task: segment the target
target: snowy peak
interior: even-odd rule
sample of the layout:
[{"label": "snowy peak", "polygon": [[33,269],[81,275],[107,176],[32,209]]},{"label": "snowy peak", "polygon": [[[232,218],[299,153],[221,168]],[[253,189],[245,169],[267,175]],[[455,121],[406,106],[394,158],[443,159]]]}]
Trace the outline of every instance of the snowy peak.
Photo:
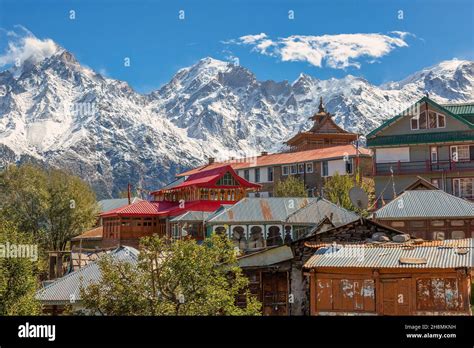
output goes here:
[{"label": "snowy peak", "polygon": [[253,156],[262,150],[278,151],[284,141],[299,131],[309,129],[312,123],[308,119],[318,108],[320,96],[339,125],[350,131],[365,134],[418,99],[428,91],[433,99],[441,103],[473,101],[474,61],[446,61],[416,73],[399,82],[377,87],[361,77],[349,75],[341,79],[321,80],[303,73],[292,83],[285,81],[258,81],[253,73],[244,67],[208,57],[202,59],[192,66],[179,70],[169,83],[148,95],[138,94],[125,82],[104,77],[79,63],[71,53],[59,46],[52,49],[48,46],[43,55],[23,62],[20,75],[8,71],[0,72],[0,89],[6,93],[0,94],[0,164],[32,158],[46,164],[68,169],[89,181],[101,198],[115,196],[129,184],[146,189],[156,189],[172,180],[177,173],[202,163],[209,157],[221,158]]}]

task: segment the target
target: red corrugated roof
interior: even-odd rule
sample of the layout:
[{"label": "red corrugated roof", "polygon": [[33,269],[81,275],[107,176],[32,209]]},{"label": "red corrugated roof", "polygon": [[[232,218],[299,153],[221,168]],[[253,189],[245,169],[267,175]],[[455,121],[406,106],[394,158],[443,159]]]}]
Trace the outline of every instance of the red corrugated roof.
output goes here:
[{"label": "red corrugated roof", "polygon": [[[223,176],[228,172],[232,175],[237,182],[239,182],[240,186],[244,188],[252,188],[257,189],[261,187],[261,185],[252,183],[237,175],[231,165],[225,164],[213,168],[202,170],[192,174],[182,183],[178,185],[168,189],[165,191],[178,190],[187,187],[194,186],[198,187],[213,188],[224,188],[235,187],[233,186],[216,186],[216,182]],[[151,192],[151,194],[155,194],[165,190],[156,190],[158,191]]]},{"label": "red corrugated roof", "polygon": [[184,206],[180,207],[180,202],[152,201],[153,202],[145,201],[134,203],[120,208],[108,211],[101,214],[101,217],[122,216],[158,216],[162,217],[169,216],[176,216],[188,211],[201,211],[212,212],[218,209],[222,204],[233,204],[236,202],[220,201],[199,201],[185,202]]},{"label": "red corrugated roof", "polygon": [[[197,173],[214,169],[221,168],[225,166],[230,166],[235,170],[242,169],[265,166],[289,164],[319,160],[325,160],[334,158],[341,158],[345,156],[357,156],[357,151],[355,146],[351,144],[347,145],[335,146],[324,148],[293,152],[269,154],[269,155],[231,160],[223,162],[216,162],[212,164],[199,167],[180,174],[177,176],[190,176]],[[365,156],[369,156],[372,154],[371,150],[365,148],[359,147],[359,155]]]},{"label": "red corrugated roof", "polygon": [[71,241],[74,241],[82,239],[101,239],[103,236],[103,226],[100,226],[89,230],[78,236],[72,238]]}]

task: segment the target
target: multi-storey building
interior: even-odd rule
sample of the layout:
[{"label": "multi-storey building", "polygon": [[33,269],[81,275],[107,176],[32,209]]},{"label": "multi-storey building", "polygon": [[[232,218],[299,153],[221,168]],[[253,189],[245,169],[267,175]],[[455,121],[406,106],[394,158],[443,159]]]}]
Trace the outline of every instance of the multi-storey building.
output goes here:
[{"label": "multi-storey building", "polygon": [[178,175],[184,177],[195,174],[201,171],[220,167],[226,165],[231,165],[238,175],[248,181],[262,185],[262,189],[256,194],[262,197],[269,197],[273,196],[276,183],[285,179],[289,176],[295,176],[303,180],[310,196],[320,195],[326,179],[332,176],[337,172],[342,175],[355,175],[357,167],[363,176],[372,175],[372,166],[371,151],[353,144],[358,138],[357,134],[347,132],[338,126],[334,121],[331,114],[324,109],[321,101],[318,112],[310,118],[315,122],[309,131],[300,132],[286,142],[288,149],[284,152],[269,154],[263,151],[260,156],[228,160],[223,162],[216,162],[212,157],[207,164]]},{"label": "multi-storey building", "polygon": [[379,199],[379,206],[385,202],[390,201],[420,176],[431,182],[435,186],[456,196],[470,200],[474,200],[474,103],[441,105],[436,103],[428,97],[423,97],[411,107],[389,120],[367,135],[367,146],[374,151],[374,163],[373,167],[376,187],[376,195]]}]

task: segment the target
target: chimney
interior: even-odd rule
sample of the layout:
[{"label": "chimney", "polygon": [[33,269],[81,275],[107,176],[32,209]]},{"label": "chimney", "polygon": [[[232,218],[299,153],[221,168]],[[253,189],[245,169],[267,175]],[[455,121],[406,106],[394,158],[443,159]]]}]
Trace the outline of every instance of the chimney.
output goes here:
[{"label": "chimney", "polygon": [[262,151],[261,154],[261,156],[267,156],[268,154],[268,152],[266,151]]},{"label": "chimney", "polygon": [[209,165],[214,163],[215,162],[215,158],[213,157],[209,157],[208,159],[208,163]]}]

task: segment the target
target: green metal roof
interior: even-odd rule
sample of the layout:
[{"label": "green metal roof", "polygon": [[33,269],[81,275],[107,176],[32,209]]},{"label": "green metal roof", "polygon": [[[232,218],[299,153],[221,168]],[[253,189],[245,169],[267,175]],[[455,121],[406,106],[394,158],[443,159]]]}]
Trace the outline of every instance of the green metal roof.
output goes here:
[{"label": "green metal roof", "polygon": [[454,114],[461,115],[474,115],[474,103],[464,103],[462,104],[451,104],[441,105],[442,107],[451,112]]},{"label": "green metal roof", "polygon": [[[367,139],[374,136],[382,130],[386,128],[398,120],[416,105],[425,102],[443,111],[448,115],[458,120],[467,125],[472,129],[474,129],[474,124],[471,117],[470,113],[464,114],[458,114],[454,113],[448,108],[451,108],[457,112],[463,111],[467,111],[471,110],[471,104],[448,105],[447,107],[439,104],[435,102],[429,98],[425,96],[415,103],[413,105],[394,117],[388,120],[380,126],[375,129],[366,135]],[[472,106],[474,109],[474,104]]]},{"label": "green metal roof", "polygon": [[375,212],[376,219],[391,219],[418,218],[447,218],[470,217],[474,217],[474,203],[452,195],[440,190],[408,190]]},{"label": "green metal roof", "polygon": [[367,140],[367,147],[384,146],[409,145],[416,144],[421,144],[442,143],[453,142],[474,141],[474,130],[466,131],[441,132],[431,133],[422,133],[410,134],[387,136],[378,136]]}]

